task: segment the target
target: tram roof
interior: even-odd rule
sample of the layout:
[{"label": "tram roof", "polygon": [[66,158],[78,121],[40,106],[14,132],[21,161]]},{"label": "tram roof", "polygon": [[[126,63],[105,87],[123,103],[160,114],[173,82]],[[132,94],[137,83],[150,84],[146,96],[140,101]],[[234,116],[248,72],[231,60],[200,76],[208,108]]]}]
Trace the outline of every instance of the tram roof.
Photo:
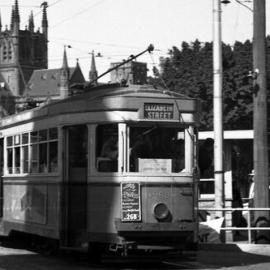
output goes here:
[{"label": "tram roof", "polygon": [[159,99],[158,103],[171,101],[177,102],[178,109],[182,112],[196,112],[198,109],[198,104],[197,100],[175,92],[165,89],[166,88],[155,87],[151,85],[139,85],[121,86],[118,84],[109,84],[107,85],[103,85],[92,88],[85,92],[59,101],[54,101],[50,103],[34,109],[28,110],[2,118],[0,123],[0,127],[12,125],[24,121],[28,121],[36,118],[53,116],[60,114],[77,113],[81,112],[122,110],[137,111],[139,105],[142,101],[147,102],[155,102]]}]

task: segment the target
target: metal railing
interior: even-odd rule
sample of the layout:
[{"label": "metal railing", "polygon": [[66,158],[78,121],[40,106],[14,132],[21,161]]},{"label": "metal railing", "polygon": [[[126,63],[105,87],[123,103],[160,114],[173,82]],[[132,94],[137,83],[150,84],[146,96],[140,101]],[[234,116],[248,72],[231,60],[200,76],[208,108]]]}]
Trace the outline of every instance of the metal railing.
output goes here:
[{"label": "metal railing", "polygon": [[[270,227],[258,227],[252,226],[251,216],[251,212],[258,211],[270,211],[270,208],[224,208],[205,208],[201,207],[196,209],[199,211],[216,212],[218,211],[227,212],[241,211],[243,212],[247,211],[247,226],[245,227],[221,227],[220,230],[227,231],[247,231],[248,233],[248,242],[249,244],[252,243],[252,237],[251,232],[254,231],[270,231]],[[225,219],[225,225],[226,223],[226,217]]]}]

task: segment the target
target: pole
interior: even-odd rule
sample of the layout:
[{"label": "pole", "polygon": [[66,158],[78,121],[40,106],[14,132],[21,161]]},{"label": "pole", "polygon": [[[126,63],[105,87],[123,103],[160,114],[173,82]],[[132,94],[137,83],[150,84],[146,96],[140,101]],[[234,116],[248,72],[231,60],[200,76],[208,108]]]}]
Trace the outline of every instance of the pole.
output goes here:
[{"label": "pole", "polygon": [[[254,136],[254,181],[255,185],[254,196],[254,201],[255,207],[269,207],[269,193],[268,170],[268,153],[267,130],[267,100],[266,77],[266,44],[265,7],[265,0],[254,0],[253,3],[254,6],[253,11],[253,64],[254,72],[256,72],[257,77],[255,77],[254,84],[253,102],[254,102],[253,120]],[[269,220],[269,212],[255,212],[255,219],[262,216]]]},{"label": "pole", "polygon": [[[223,117],[222,94],[222,54],[221,31],[221,5],[220,0],[213,0],[213,82],[214,86],[213,97],[214,136],[214,166],[215,188],[215,208],[224,208],[224,183],[223,160]],[[219,217],[223,216],[223,212],[217,212],[215,216]]]}]

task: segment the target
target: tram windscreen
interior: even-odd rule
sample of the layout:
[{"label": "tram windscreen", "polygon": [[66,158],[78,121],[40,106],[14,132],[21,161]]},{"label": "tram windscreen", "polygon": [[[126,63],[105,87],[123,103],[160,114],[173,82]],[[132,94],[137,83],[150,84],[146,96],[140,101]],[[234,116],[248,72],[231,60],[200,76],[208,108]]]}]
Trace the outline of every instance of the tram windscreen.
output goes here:
[{"label": "tram windscreen", "polygon": [[184,129],[164,127],[133,127],[131,126],[129,130],[129,171],[134,172],[174,172],[176,173],[182,171],[185,167],[185,142]]},{"label": "tram windscreen", "polygon": [[96,130],[97,145],[96,152],[97,166],[97,170],[100,172],[117,172],[118,168],[118,129],[117,124],[106,124],[102,125],[99,125]]}]

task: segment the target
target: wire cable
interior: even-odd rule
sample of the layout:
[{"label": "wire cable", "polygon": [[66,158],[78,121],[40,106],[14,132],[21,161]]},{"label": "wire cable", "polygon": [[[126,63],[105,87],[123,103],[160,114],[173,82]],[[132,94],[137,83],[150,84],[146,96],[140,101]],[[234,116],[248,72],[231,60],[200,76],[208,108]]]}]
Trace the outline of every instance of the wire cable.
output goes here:
[{"label": "wire cable", "polygon": [[[96,3],[92,5],[87,8],[85,8],[82,10],[72,15],[72,16],[62,20],[62,21],[59,22],[52,26],[51,28],[53,28],[60,25],[65,22],[69,20],[73,19],[77,16],[82,14],[86,12],[90,9],[95,7],[101,4],[105,1],[107,0],[101,0]],[[59,1],[61,0],[57,0]]]},{"label": "wire cable", "polygon": [[[63,0],[58,0],[56,1],[51,4],[47,6],[47,8],[51,7],[62,1]],[[39,11],[34,14],[33,13],[33,18],[40,14],[41,12],[42,14],[42,10],[39,10]],[[28,20],[26,20],[21,24],[24,24],[28,22]],[[36,8],[40,8],[42,6],[35,6]]]},{"label": "wire cable", "polygon": [[252,12],[253,12],[253,9],[252,9],[248,6],[244,4],[240,1],[239,0],[235,0],[236,2],[248,9]]},{"label": "wire cable", "polygon": [[[186,125],[185,121],[182,115],[179,105],[176,100],[175,98],[174,101],[174,102],[176,106],[177,110],[179,114],[179,122],[180,122]],[[163,78],[159,75],[158,77],[161,81],[167,91],[171,91],[170,90],[167,85]],[[194,137],[190,132],[188,128],[187,127],[187,132],[192,140],[194,141]],[[151,59],[153,64],[154,64],[157,69],[156,65],[155,60],[154,62],[153,56],[150,52],[149,54]]]}]

